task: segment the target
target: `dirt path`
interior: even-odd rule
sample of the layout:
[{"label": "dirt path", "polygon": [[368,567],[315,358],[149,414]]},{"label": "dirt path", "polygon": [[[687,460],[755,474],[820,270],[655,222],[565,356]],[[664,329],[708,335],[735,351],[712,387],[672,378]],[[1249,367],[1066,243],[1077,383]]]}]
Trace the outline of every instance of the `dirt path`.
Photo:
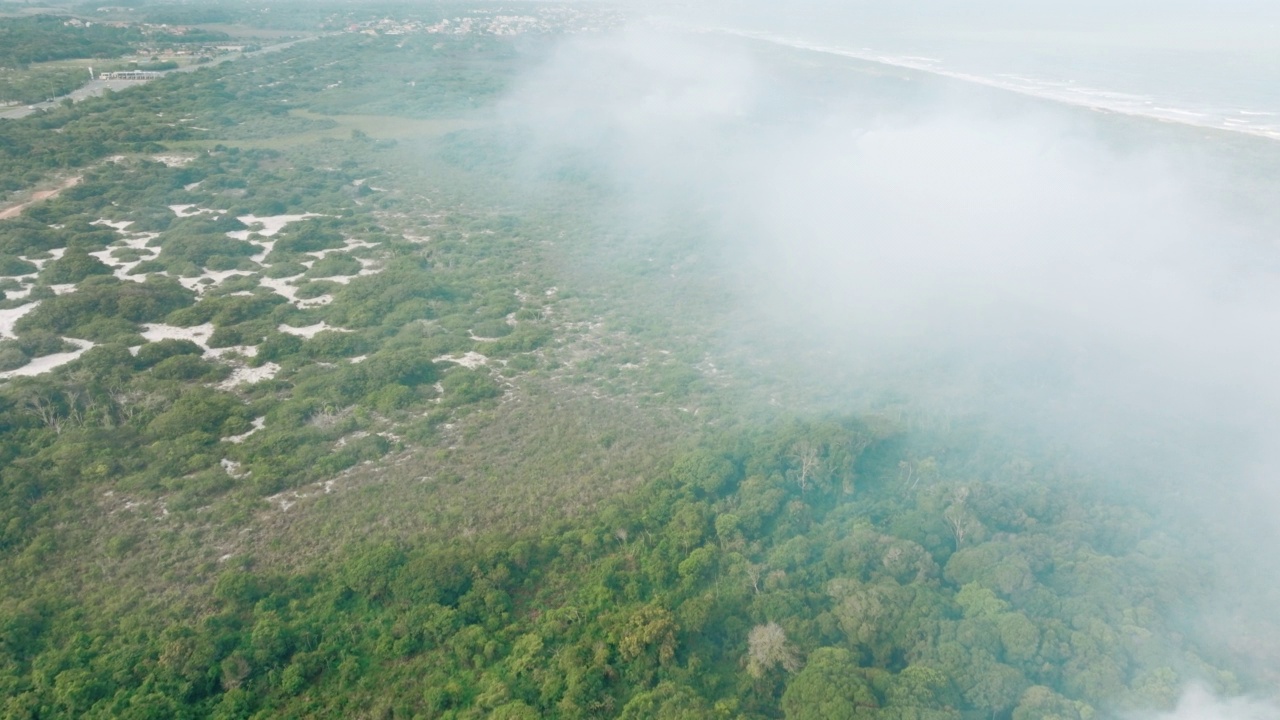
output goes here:
[{"label": "dirt path", "polygon": [[67,180],[60,186],[54,189],[38,191],[32,194],[31,199],[25,202],[0,211],[0,220],[12,218],[18,215],[27,207],[33,204],[56,196],[63,191],[78,184],[83,179],[80,175]]}]

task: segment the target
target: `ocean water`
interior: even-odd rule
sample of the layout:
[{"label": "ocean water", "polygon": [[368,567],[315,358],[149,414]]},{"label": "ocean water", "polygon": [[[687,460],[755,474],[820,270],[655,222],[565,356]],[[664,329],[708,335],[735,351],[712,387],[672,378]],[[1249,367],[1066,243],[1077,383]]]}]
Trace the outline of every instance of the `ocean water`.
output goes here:
[{"label": "ocean water", "polygon": [[1046,10],[1014,12],[1011,4],[973,2],[962,16],[950,3],[907,3],[889,10],[866,3],[807,3],[779,10],[761,6],[729,5],[682,18],[698,29],[739,35],[789,46],[889,64],[1079,106],[1191,125],[1232,131],[1280,140],[1280,3],[1224,2],[1216,4],[1165,3],[1149,7],[1130,2],[1100,8],[1080,3],[1076,11],[1055,14]]}]

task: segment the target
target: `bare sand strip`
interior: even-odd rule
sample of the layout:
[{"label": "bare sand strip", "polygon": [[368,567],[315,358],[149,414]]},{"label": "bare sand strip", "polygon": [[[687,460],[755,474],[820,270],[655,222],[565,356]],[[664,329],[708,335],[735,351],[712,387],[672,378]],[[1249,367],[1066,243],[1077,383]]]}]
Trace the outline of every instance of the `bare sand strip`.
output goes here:
[{"label": "bare sand strip", "polygon": [[38,375],[52,370],[74,360],[86,351],[94,346],[93,342],[71,338],[63,338],[68,342],[78,346],[75,351],[52,354],[32,359],[28,364],[16,369],[0,373],[0,379],[6,379],[13,377]]},{"label": "bare sand strip", "polygon": [[64,190],[76,185],[83,179],[80,175],[67,180],[63,184],[58,187],[53,189],[34,192],[29,201],[0,211],[0,220],[7,219],[18,216],[24,209],[33,204],[56,196]]}]

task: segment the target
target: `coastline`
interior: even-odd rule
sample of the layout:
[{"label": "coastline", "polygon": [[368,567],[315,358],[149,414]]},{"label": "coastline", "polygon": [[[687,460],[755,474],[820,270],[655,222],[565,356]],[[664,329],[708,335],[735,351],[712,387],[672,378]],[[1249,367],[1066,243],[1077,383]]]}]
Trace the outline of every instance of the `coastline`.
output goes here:
[{"label": "coastline", "polygon": [[[810,52],[833,55],[896,68],[905,69],[1021,95],[1100,112],[1117,114],[1198,128],[1230,132],[1280,142],[1280,113],[1251,109],[1233,109],[1229,113],[1172,107],[1173,103],[1145,96],[1010,75],[987,77],[940,67],[937,59],[915,56],[896,56],[874,52],[868,49],[854,50],[761,32],[729,28],[687,28],[696,31],[732,36]],[[1272,124],[1258,125],[1257,119],[1271,119]]]}]

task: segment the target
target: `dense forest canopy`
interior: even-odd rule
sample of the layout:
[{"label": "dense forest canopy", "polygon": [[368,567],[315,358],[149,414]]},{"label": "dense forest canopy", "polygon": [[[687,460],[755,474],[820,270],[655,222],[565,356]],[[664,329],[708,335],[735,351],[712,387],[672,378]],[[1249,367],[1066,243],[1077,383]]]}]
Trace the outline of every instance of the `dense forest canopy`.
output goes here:
[{"label": "dense forest canopy", "polygon": [[142,39],[142,35],[137,28],[115,27],[102,23],[52,15],[38,15],[29,17],[0,19],[0,67],[22,67],[35,62],[74,58],[111,58],[121,56],[130,50],[132,44]]},{"label": "dense forest canopy", "polygon": [[[777,288],[739,286],[750,275],[732,252],[744,228],[716,206],[719,191],[749,188],[748,177],[696,183],[717,153],[775,141],[801,125],[795,116],[858,99],[847,118],[874,127],[958,92],[936,79],[721,38],[706,42],[747,64],[710,52],[697,69],[629,53],[613,12],[576,6],[287,5],[273,19],[239,3],[199,6],[157,4],[111,10],[253,39],[287,25],[326,33],[0,122],[0,556],[0,716],[116,718],[250,717],[1087,720],[1171,712],[1192,686],[1219,697],[1266,695],[1280,682],[1273,592],[1247,582],[1273,566],[1242,546],[1197,491],[1196,443],[1246,449],[1248,437],[1165,434],[1174,423],[1056,433],[1046,406],[1003,417],[934,389],[947,374],[874,374],[851,360],[866,348],[813,340],[832,326],[757,310],[783,296]],[[650,132],[698,114],[707,72],[737,73],[752,62],[779,94],[711,107],[716,133]],[[556,79],[566,65],[593,83],[622,77],[580,59],[592,47],[639,78],[674,67],[679,83],[643,85],[638,109]],[[0,47],[29,64],[54,35],[95,29],[43,16],[3,20],[30,40]],[[1183,130],[1081,113],[1110,143],[1187,141]],[[1066,376],[1006,376],[990,386],[1044,388]],[[1222,478],[1216,500],[1238,510],[1238,488]],[[623,171],[658,155],[671,163],[648,175]],[[783,290],[839,299],[835,284]],[[1275,157],[1265,145],[1240,145],[1253,163]],[[657,192],[647,182],[674,168],[679,179]],[[1041,367],[1085,366],[1069,353]],[[902,356],[913,373],[930,360]],[[998,112],[1024,111],[1004,97]]]}]

